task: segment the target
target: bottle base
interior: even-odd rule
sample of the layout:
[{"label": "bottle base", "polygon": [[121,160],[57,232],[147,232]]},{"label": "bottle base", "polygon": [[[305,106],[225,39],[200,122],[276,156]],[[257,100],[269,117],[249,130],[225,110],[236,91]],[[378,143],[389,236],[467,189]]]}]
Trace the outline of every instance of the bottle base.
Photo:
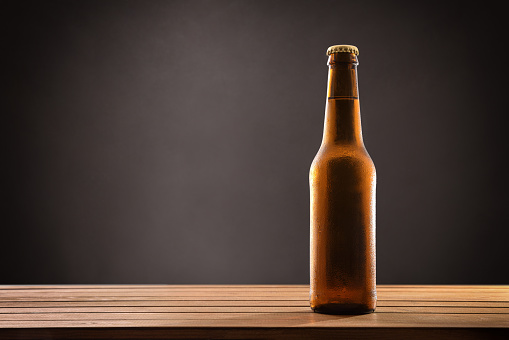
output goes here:
[{"label": "bottle base", "polygon": [[359,304],[323,304],[325,305],[316,306],[312,307],[312,310],[317,313],[325,314],[346,315],[356,315],[373,313],[375,310],[375,308],[368,308],[367,306]]}]

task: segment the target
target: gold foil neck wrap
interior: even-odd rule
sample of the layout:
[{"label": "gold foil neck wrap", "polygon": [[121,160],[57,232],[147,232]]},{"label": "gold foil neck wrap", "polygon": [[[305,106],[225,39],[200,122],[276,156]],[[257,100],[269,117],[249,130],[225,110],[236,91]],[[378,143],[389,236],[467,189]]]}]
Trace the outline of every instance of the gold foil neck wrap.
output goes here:
[{"label": "gold foil neck wrap", "polygon": [[332,53],[345,52],[350,53],[354,53],[355,55],[359,55],[359,51],[357,47],[352,45],[333,45],[328,48],[327,51],[326,55],[328,56],[332,54]]}]

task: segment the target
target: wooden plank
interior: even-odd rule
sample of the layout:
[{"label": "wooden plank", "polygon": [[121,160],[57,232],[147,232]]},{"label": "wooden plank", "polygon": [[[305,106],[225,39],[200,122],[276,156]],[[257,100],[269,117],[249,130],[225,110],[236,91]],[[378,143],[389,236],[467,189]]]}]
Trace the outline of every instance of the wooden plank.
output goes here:
[{"label": "wooden plank", "polygon": [[12,314],[0,321],[0,327],[78,327],[82,326],[97,327],[161,327],[170,326],[193,327],[380,327],[384,328],[391,327],[426,327],[449,328],[453,327],[468,328],[509,328],[509,317],[505,314],[420,314],[398,313],[378,313],[356,316],[345,316],[327,315],[309,312],[307,313],[151,313],[96,313],[92,314],[76,313],[42,314],[31,314],[27,320],[27,315]]},{"label": "wooden plank", "polygon": [[400,284],[396,285],[386,284],[381,284],[376,287],[387,289],[413,289],[417,288],[432,289],[451,289],[451,288],[456,290],[465,288],[466,289],[483,289],[498,288],[507,289],[507,285],[488,284],[480,285],[458,284],[446,285],[426,284],[416,285]]},{"label": "wooden plank", "polygon": [[[219,289],[240,288],[248,288],[259,289],[274,288],[278,289],[299,288],[309,289],[309,284],[262,284],[258,285],[244,284],[137,284],[91,284],[87,285],[71,284],[57,284],[53,285],[0,285],[0,289],[12,290],[21,289],[58,289],[62,288],[81,289],[110,289],[114,288],[125,289],[146,289],[161,288],[165,289],[170,287],[182,289],[194,289],[199,288],[208,289],[221,288]],[[497,288],[506,289],[508,285],[492,285],[488,284],[484,285],[409,285],[406,284],[402,285],[378,284],[376,288],[383,289],[399,289],[403,290],[420,288],[429,289],[472,289],[486,289]]]},{"label": "wooden plank", "polygon": [[281,285],[246,285],[242,284],[226,285],[217,284],[197,285],[190,284],[188,285],[170,284],[162,285],[153,285],[149,284],[145,285],[128,285],[130,284],[122,285],[60,285],[0,285],[0,290],[10,291],[11,290],[42,290],[69,289],[89,290],[114,289],[125,290],[148,289],[178,289],[193,290],[197,289],[206,290],[226,290],[230,289],[245,290],[279,289],[283,290],[294,289],[309,289],[309,285],[305,284]]},{"label": "wooden plank", "polygon": [[[137,301],[206,300],[216,301],[225,300],[265,300],[280,301],[291,300],[296,301],[300,300],[304,301],[308,300],[308,287],[287,290],[274,288],[252,289],[244,291],[238,287],[229,286],[222,289],[216,288],[205,291],[203,287],[183,289],[169,288],[153,290],[147,289],[130,290],[126,289],[119,290],[115,288],[110,290],[104,288],[80,290],[61,288],[51,290],[3,291],[0,295],[0,303],[6,302],[25,301],[123,301],[132,300]],[[411,289],[388,290],[378,289],[378,301],[406,301],[411,300],[415,301],[456,302],[468,301],[473,302],[509,302],[509,290],[498,288],[494,290],[437,289],[426,291]]]},{"label": "wooden plank", "polygon": [[[86,302],[127,301],[217,301],[306,301],[309,299],[303,297],[279,296],[270,297],[264,296],[213,296],[183,297],[176,296],[174,297],[129,297],[109,296],[98,297],[94,296],[84,297],[55,297],[33,296],[35,297],[15,298],[17,297],[5,298],[0,298],[0,303],[5,302],[57,302]],[[392,301],[402,303],[409,301],[419,301],[433,303],[457,303],[461,302],[478,303],[507,303],[507,299],[495,301],[489,297],[469,296],[468,300],[460,297],[423,297],[419,298],[405,297],[386,299],[379,298],[378,302],[387,301]]]},{"label": "wooden plank", "polygon": [[54,297],[38,296],[31,296],[27,297],[0,297],[0,302],[29,301],[59,301],[63,302],[68,301],[193,301],[255,301],[265,301],[269,300],[274,301],[286,301],[290,300],[297,301],[303,301],[308,299],[301,296],[275,296],[271,297],[263,296],[184,296],[186,297],[178,296],[163,297],[157,296],[128,297],[122,296],[104,296],[100,297],[94,296],[83,296],[79,297],[69,296]]},{"label": "wooden plank", "polygon": [[[238,296],[242,297],[259,299],[259,297],[273,298],[288,297],[288,299],[307,299],[309,295],[309,289],[303,289],[283,290],[273,289],[243,290],[238,288],[234,289],[223,289],[206,290],[198,289],[189,289],[185,290],[177,289],[152,290],[148,289],[138,290],[118,290],[114,289],[110,290],[105,289],[73,290],[64,289],[44,290],[4,291],[0,293],[0,301],[19,300],[29,301],[30,297],[37,301],[67,298],[76,300],[83,297],[89,300],[92,297],[98,297],[99,300],[106,297],[110,300],[113,298],[125,299],[131,297],[136,300],[147,298],[147,300],[157,300],[152,297],[170,298],[195,297],[221,297],[227,299]],[[390,290],[378,289],[378,300],[422,300],[424,299],[438,301],[509,301],[509,289],[497,289],[495,290],[437,290],[433,291],[413,290]],[[41,299],[41,297],[46,297],[46,299]]]},{"label": "wooden plank", "polygon": [[[282,301],[308,301],[300,297],[234,297],[207,296],[203,297],[171,297],[166,299],[157,297],[77,297],[48,298],[44,297],[18,298],[0,299],[0,303],[7,302],[7,303],[26,302],[74,302],[78,303],[113,302],[131,302],[131,301],[143,303],[150,301],[160,302],[183,301]],[[383,300],[379,299],[378,304],[383,303],[383,301],[391,301],[391,303],[406,304],[407,301],[411,301],[434,304],[453,304],[465,302],[474,304],[481,303],[506,303],[509,301],[493,301],[488,298],[484,299],[478,299],[472,298],[471,300],[453,299],[427,299],[419,300],[411,299]]]},{"label": "wooden plank", "polygon": [[[24,314],[28,315],[32,314],[73,313],[307,313],[311,311],[309,306],[247,306],[198,306],[175,306],[153,307],[49,307],[39,308],[35,307],[23,308],[0,308],[0,320],[11,314]],[[447,314],[509,314],[509,308],[477,307],[443,307],[445,306],[423,307],[416,306],[390,307],[378,306],[375,312],[382,313],[424,313]]]},{"label": "wooden plank", "polygon": [[175,289],[157,290],[108,290],[104,289],[98,290],[79,290],[57,289],[51,290],[22,290],[18,291],[14,290],[10,290],[0,291],[0,296],[5,297],[15,296],[15,297],[38,296],[110,296],[169,296],[173,296],[177,295],[188,296],[221,295],[225,296],[234,295],[252,296],[269,295],[269,296],[276,295],[300,296],[309,294],[309,290],[277,290],[273,289],[261,290],[244,290],[240,289],[234,290],[223,290],[219,289],[215,290],[179,290]]},{"label": "wooden plank", "polygon": [[278,292],[290,294],[299,294],[309,292],[309,288],[297,288],[297,287],[285,289],[272,288],[260,289],[248,288],[244,289],[240,287],[222,288],[213,288],[207,289],[203,288],[189,289],[167,287],[169,288],[147,289],[117,289],[119,288],[111,289],[102,288],[100,289],[78,289],[66,288],[44,289],[1,290],[0,295],[25,294],[37,294],[60,293],[74,294],[78,293],[83,294],[93,294],[108,293],[120,295],[125,294],[162,294],[170,292],[189,293],[198,293],[205,294],[218,292],[227,293],[246,293],[259,294],[265,292]]},{"label": "wooden plank", "polygon": [[[124,295],[120,296],[116,295],[94,294],[89,295],[83,294],[68,295],[64,294],[47,294],[20,296],[13,295],[9,296],[0,296],[0,302],[3,301],[99,301],[146,300],[304,300],[308,300],[308,294],[302,294],[298,295],[292,294],[273,294],[265,293],[260,295],[246,294],[229,294],[225,293],[221,294],[176,294],[154,295]],[[383,301],[383,300],[404,301],[410,300],[433,301],[457,301],[482,301],[489,302],[494,301],[505,302],[509,302],[509,296],[506,294],[434,294],[432,295],[423,293],[421,294],[403,294],[389,295],[378,294],[378,300]]]},{"label": "wooden plank", "polygon": [[[0,295],[0,302],[29,301],[165,301],[178,300],[182,301],[189,300],[268,300],[276,301],[293,300],[307,301],[309,295],[305,293],[301,294],[281,294],[277,293],[247,294],[237,293],[229,294],[225,293],[211,294],[179,294],[175,293],[146,295],[108,295],[107,293],[99,294],[70,294],[48,293],[49,294],[15,295]],[[491,294],[485,294],[481,293],[475,294],[463,294],[459,293],[453,294],[434,294],[418,293],[384,294],[379,291],[378,298],[379,301],[428,301],[459,302],[463,301],[478,302],[509,302],[509,297],[507,293]]]},{"label": "wooden plank", "polygon": [[[0,289],[1,293],[7,293],[10,291],[55,291],[59,290],[66,291],[137,291],[149,290],[154,291],[168,290],[205,291],[256,291],[271,290],[290,291],[294,290],[301,291],[309,291],[309,285],[260,285],[256,286],[240,285],[209,285],[205,286],[195,285],[174,285],[154,286],[150,285],[140,286],[132,286],[128,285],[122,286],[92,285],[87,287],[76,285],[56,285],[52,286],[34,286],[30,287],[16,286],[6,286]],[[417,286],[413,287],[401,286],[395,286],[377,285],[377,289],[383,291],[475,291],[486,290],[491,291],[496,290],[505,291],[508,287],[507,285],[489,286],[454,286],[456,285],[442,287],[438,286]]]},{"label": "wooden plank", "polygon": [[[67,285],[58,285],[54,286],[35,286],[28,288],[22,287],[10,286],[0,289],[0,294],[19,293],[17,292],[35,293],[52,291],[67,292],[81,292],[85,293],[96,292],[143,292],[150,291],[157,293],[164,291],[190,291],[209,292],[213,291],[230,292],[235,292],[239,291],[244,292],[276,291],[291,292],[305,292],[309,291],[309,285],[297,285],[275,286],[268,285],[254,286],[231,285],[227,286],[192,286],[169,285],[163,286],[153,286],[149,285],[143,286],[92,286],[88,287]],[[507,292],[507,286],[449,286],[440,288],[436,286],[403,287],[378,285],[377,290],[383,292],[477,292],[481,291],[496,292]]]},{"label": "wooden plank", "polygon": [[[309,307],[309,301],[305,300],[150,300],[146,301],[142,300],[126,300],[122,301],[14,301],[0,302],[0,308],[11,308],[9,307],[24,308],[53,307],[139,307],[146,307],[191,306],[247,306],[258,307],[289,306],[287,307],[298,306]],[[509,307],[509,302],[506,306]]]},{"label": "wooden plank", "polygon": [[39,291],[35,292],[19,291],[10,291],[7,293],[2,292],[1,297],[8,297],[12,296],[19,297],[39,296],[43,295],[48,297],[57,296],[121,296],[125,297],[134,296],[140,297],[141,296],[206,296],[214,295],[227,296],[304,296],[309,295],[309,291],[298,291],[294,292],[281,290],[261,290],[256,292],[239,290],[237,291],[232,291],[228,290],[224,291],[220,290],[212,292],[208,291],[192,290],[173,290],[155,291],[151,290],[139,291],[110,291],[106,290],[89,292],[83,291],[49,290],[51,291]]},{"label": "wooden plank", "polygon": [[[0,308],[0,321],[12,314],[24,314],[28,318],[30,314],[75,313],[306,313],[310,311],[310,307],[305,307],[299,306],[295,307],[283,306],[261,307],[245,306],[181,306],[177,307],[173,306],[167,307],[75,307],[71,308],[67,307],[27,308]],[[503,312],[505,309],[498,309]]]},{"label": "wooden plank", "polygon": [[414,292],[390,294],[379,292],[377,295],[380,300],[418,300],[441,301],[496,301],[509,302],[509,294],[504,292],[496,293],[486,293],[482,292],[474,293],[465,293],[461,292],[455,293],[444,293],[440,292],[434,293],[418,292]]},{"label": "wooden plank", "polygon": [[[217,293],[224,295],[271,295],[275,294],[292,295],[296,295],[309,294],[309,288],[305,289],[300,288],[290,289],[278,289],[274,288],[260,289],[243,289],[239,288],[217,289],[179,289],[175,288],[159,289],[137,289],[133,290],[127,289],[78,289],[58,288],[60,289],[36,290],[5,290],[0,293],[1,296],[28,296],[44,294],[49,296],[54,295],[107,295],[130,296],[153,296],[170,294],[173,295],[207,295]],[[487,290],[477,289],[462,289],[458,290],[452,289],[429,290],[421,289],[412,289],[386,290],[378,288],[378,293],[386,296],[403,294],[428,295],[442,295],[453,294],[457,295],[478,294],[491,295],[489,294],[509,296],[509,292],[508,288],[504,289],[500,288]]]},{"label": "wooden plank", "polygon": [[[0,308],[24,308],[67,307],[71,308],[78,307],[145,307],[194,306],[198,307],[203,306],[237,306],[268,307],[283,306],[292,307],[296,306],[305,307],[309,307],[309,301],[307,300],[134,300],[112,301],[8,301],[0,302]],[[468,301],[456,301],[444,302],[440,301],[388,300],[379,300],[376,306],[403,307],[419,306],[426,307],[476,307],[509,308],[509,302],[487,301],[476,302]]]},{"label": "wooden plank", "polygon": [[436,306],[443,307],[476,307],[505,308],[509,307],[509,302],[493,301],[442,301],[420,300],[377,300],[377,306],[423,306],[432,307]]}]

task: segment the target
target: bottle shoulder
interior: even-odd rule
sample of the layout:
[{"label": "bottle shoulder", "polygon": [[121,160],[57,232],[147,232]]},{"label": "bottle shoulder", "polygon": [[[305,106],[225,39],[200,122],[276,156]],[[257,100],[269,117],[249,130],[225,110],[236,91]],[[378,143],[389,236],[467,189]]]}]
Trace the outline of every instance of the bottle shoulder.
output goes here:
[{"label": "bottle shoulder", "polygon": [[311,171],[319,169],[317,168],[342,167],[351,167],[369,169],[375,173],[375,168],[374,163],[366,149],[363,145],[322,145],[318,151],[311,165]]},{"label": "bottle shoulder", "polygon": [[340,144],[330,145],[324,145],[322,144],[317,153],[314,159],[314,161],[328,160],[333,159],[351,159],[353,158],[365,161],[372,161],[370,156],[364,145],[349,145],[351,144],[344,145]]}]

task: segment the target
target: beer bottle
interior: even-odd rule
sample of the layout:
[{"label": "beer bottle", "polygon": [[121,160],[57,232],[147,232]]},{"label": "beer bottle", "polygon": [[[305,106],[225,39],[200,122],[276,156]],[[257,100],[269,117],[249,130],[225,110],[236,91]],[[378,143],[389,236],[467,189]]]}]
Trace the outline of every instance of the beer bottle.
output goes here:
[{"label": "beer bottle", "polygon": [[320,148],[312,163],[309,176],[310,184],[310,305],[315,312],[334,314],[360,314],[373,312],[376,305],[375,220],[375,200],[376,174],[374,165],[365,148],[362,137],[359,100],[357,80],[358,50],[354,45],[334,45],[327,50],[328,60],[328,84],[323,137]]}]

